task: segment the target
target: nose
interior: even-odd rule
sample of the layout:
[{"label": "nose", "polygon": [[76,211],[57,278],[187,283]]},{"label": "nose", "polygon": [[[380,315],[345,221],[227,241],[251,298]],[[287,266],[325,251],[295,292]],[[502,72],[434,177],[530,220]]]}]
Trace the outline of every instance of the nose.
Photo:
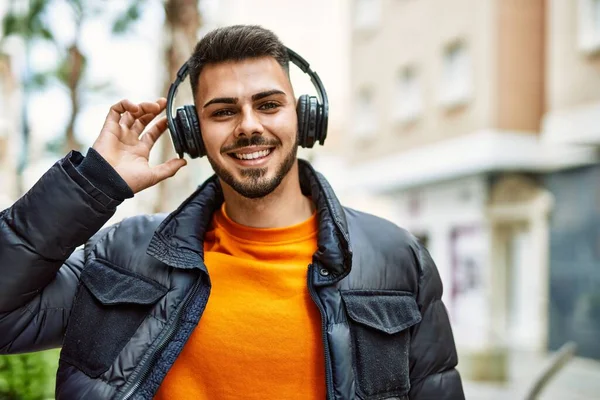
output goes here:
[{"label": "nose", "polygon": [[247,106],[242,108],[240,115],[241,119],[235,130],[235,136],[238,137],[243,136],[262,135],[264,131],[264,127],[263,127],[259,117],[255,111],[252,106]]}]

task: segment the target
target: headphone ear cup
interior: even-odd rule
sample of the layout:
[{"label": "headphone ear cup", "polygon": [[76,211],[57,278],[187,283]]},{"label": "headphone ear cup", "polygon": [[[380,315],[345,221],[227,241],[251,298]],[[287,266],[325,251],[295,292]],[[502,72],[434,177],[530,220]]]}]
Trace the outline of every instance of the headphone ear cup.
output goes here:
[{"label": "headphone ear cup", "polygon": [[178,117],[178,109],[172,119],[173,126],[169,130],[170,135],[175,152],[178,154],[179,158],[183,158],[184,153],[187,151],[184,140],[181,134],[183,128],[182,127]]},{"label": "headphone ear cup", "polygon": [[183,107],[178,107],[175,112],[174,123],[175,121],[176,130],[175,135],[179,144],[179,145],[184,153],[189,153],[190,144],[188,140],[189,134],[187,133],[189,130],[189,123],[187,118],[185,115],[185,111]]},{"label": "headphone ear cup", "polygon": [[308,148],[312,148],[316,142],[323,144],[327,134],[327,129],[328,117],[327,112],[316,96],[302,95],[299,99],[297,105],[298,127],[298,142],[301,147]]},{"label": "headphone ear cup", "polygon": [[328,116],[328,111],[323,104],[319,103],[318,106],[318,123],[317,121],[318,129],[317,136],[316,140],[322,145],[323,145],[327,136]]},{"label": "headphone ear cup", "polygon": [[197,114],[194,106],[187,105],[177,108],[175,120],[177,126],[177,130],[184,150],[191,158],[196,158],[204,155],[202,152],[204,148],[200,135]]},{"label": "headphone ear cup", "polygon": [[197,157],[202,157],[206,155],[206,150],[203,141],[197,113],[195,105],[184,105],[185,113],[189,121],[190,131],[191,138],[194,143],[194,146],[196,150]]},{"label": "headphone ear cup", "polygon": [[299,99],[297,105],[298,131],[298,143],[301,147],[305,147],[308,121],[307,122],[309,112],[308,111],[308,104],[309,100],[307,95],[302,95]]},{"label": "headphone ear cup", "polygon": [[309,118],[307,139],[307,147],[312,148],[316,141],[318,136],[319,126],[318,122],[319,118],[318,114],[319,104],[317,97],[311,96],[309,99]]}]

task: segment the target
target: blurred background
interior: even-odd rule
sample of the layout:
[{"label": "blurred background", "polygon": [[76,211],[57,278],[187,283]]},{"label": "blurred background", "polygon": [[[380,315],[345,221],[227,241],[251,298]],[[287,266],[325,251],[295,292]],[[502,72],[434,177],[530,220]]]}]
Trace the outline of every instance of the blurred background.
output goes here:
[{"label": "blurred background", "polygon": [[[600,62],[600,0],[231,0],[1,0],[0,90],[0,209],[8,207],[35,183],[50,166],[73,148],[85,153],[97,135],[109,107],[123,97],[138,102],[165,96],[176,71],[186,60],[199,37],[215,27],[238,23],[259,24],[272,30],[289,46],[309,61],[328,90],[331,107],[327,146],[299,152],[327,176],[343,204],[384,217],[414,233],[430,250],[445,284],[444,300],[452,321],[467,399],[520,399],[542,382],[546,383],[540,399],[600,399]],[[0,399],[52,399],[57,350],[40,354],[0,357]],[[172,179],[123,203],[110,223],[138,213],[171,211],[213,172],[206,160],[194,160]],[[296,94],[315,94],[308,77],[293,68],[292,78]],[[175,156],[166,135],[152,155],[154,162]],[[183,85],[177,98],[178,105],[192,103],[189,87]]]}]

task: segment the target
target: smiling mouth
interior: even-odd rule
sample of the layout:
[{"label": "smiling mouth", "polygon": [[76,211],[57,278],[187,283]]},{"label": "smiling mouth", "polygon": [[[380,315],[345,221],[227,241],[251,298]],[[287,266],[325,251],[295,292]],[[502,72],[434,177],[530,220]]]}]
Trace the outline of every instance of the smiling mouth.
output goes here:
[{"label": "smiling mouth", "polygon": [[227,154],[233,158],[240,160],[254,160],[263,158],[268,156],[274,149],[275,148],[266,148],[268,149],[259,150],[252,152],[235,152],[229,153]]}]

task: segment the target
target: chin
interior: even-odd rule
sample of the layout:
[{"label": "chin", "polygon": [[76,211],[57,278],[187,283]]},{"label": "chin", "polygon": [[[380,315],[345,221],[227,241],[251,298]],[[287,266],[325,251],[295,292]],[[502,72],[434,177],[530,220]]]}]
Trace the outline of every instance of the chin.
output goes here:
[{"label": "chin", "polygon": [[254,160],[239,160],[226,155],[218,162],[208,156],[208,159],[218,177],[235,191],[244,197],[252,199],[262,198],[270,194],[278,188],[282,182],[289,174],[296,162],[296,148],[289,152],[283,159],[278,159],[282,151],[278,148],[270,153],[267,157]]}]

